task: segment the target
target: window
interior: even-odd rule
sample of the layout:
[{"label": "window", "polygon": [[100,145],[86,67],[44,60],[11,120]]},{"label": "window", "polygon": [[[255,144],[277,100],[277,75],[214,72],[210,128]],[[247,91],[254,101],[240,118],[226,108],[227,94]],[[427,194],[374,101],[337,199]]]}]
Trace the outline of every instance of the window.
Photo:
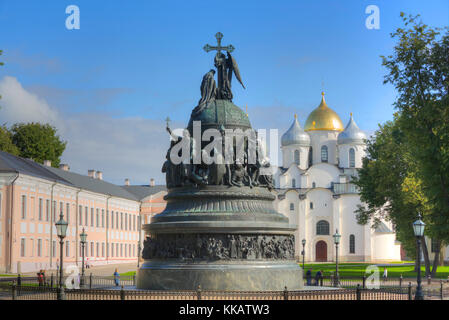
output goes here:
[{"label": "window", "polygon": [[114,228],[114,211],[112,211],[111,214],[111,228]]},{"label": "window", "polygon": [[96,257],[99,257],[99,244],[97,241],[96,246]]},{"label": "window", "polygon": [[352,233],[349,238],[349,253],[351,254],[355,254],[355,237]]},{"label": "window", "polygon": [[133,230],[136,231],[136,217],[137,216],[133,215]]},{"label": "window", "polygon": [[99,214],[99,210],[97,207],[96,212],[96,227],[99,227],[100,225]]},{"label": "window", "polygon": [[328,162],[328,150],[327,146],[322,146],[321,149],[321,162]]},{"label": "window", "polygon": [[22,219],[26,219],[26,195],[22,195],[21,208],[22,215]]},{"label": "window", "polygon": [[38,215],[38,220],[41,221],[43,220],[43,199],[41,198],[39,198],[39,202]]},{"label": "window", "polygon": [[25,237],[24,239],[23,237],[21,240],[21,246],[20,253],[21,257],[25,257],[26,241]]},{"label": "window", "polygon": [[120,257],[123,257],[123,244],[120,244]]},{"label": "window", "polygon": [[60,208],[59,212],[61,213],[58,215],[62,215],[63,217],[64,214],[63,209],[64,211],[63,202],[60,202],[59,208]]},{"label": "window", "polygon": [[123,214],[121,211],[120,216],[120,230],[123,230]]},{"label": "window", "polygon": [[66,257],[70,257],[70,242],[68,241],[66,241]]},{"label": "window", "polygon": [[292,188],[296,188],[296,179],[292,179]]},{"label": "window", "polygon": [[56,242],[54,239],[52,242],[52,257],[56,257]]},{"label": "window", "polygon": [[102,252],[102,257],[105,257],[105,243],[102,243],[102,250],[101,248]]},{"label": "window", "polygon": [[66,205],[66,218],[68,225],[70,222],[70,205],[68,202]]},{"label": "window", "polygon": [[322,220],[318,222],[316,226],[316,234],[319,235],[329,235],[329,223],[327,221],[323,220]]},{"label": "window", "polygon": [[30,256],[33,257],[34,255],[34,239],[30,239],[31,244],[30,247],[31,247],[30,250],[31,248],[30,253],[31,253]]},{"label": "window", "polygon": [[119,246],[117,242],[116,245],[116,257],[119,257]]},{"label": "window", "polygon": [[92,258],[94,255],[94,242],[91,242],[90,251]]},{"label": "window", "polygon": [[109,210],[107,210],[106,213],[106,228],[110,227],[109,226]]},{"label": "window", "polygon": [[313,209],[313,202],[310,202],[310,209]]},{"label": "window", "polygon": [[312,184],[312,188],[316,188],[316,183],[314,181]]},{"label": "window", "polygon": [[355,166],[355,152],[354,148],[351,148],[349,151],[349,167],[354,168]]},{"label": "window", "polygon": [[111,243],[111,257],[114,257],[114,243]]},{"label": "window", "polygon": [[290,203],[290,211],[294,211],[294,203]]},{"label": "window", "polygon": [[83,219],[82,218],[82,207],[80,204],[79,209],[79,224],[81,227]]},{"label": "window", "polygon": [[105,226],[105,214],[104,209],[102,209],[101,216],[101,227],[104,228]]},{"label": "window", "polygon": [[42,253],[42,239],[38,239],[37,248],[37,256],[40,257],[41,257]]},{"label": "window", "polygon": [[310,168],[313,164],[313,149],[314,148],[310,147],[308,157],[308,165]]},{"label": "window", "polygon": [[46,202],[46,221],[49,221],[50,219],[50,200],[47,199]]},{"label": "window", "polygon": [[51,215],[52,213],[53,222],[56,222],[56,216],[57,202],[55,201],[53,201],[52,207],[52,211]]},{"label": "window", "polygon": [[431,241],[431,252],[434,253],[439,252],[438,244],[436,240],[432,238]]},{"label": "window", "polygon": [[128,215],[129,214],[125,213],[125,230],[128,230]]},{"label": "window", "polygon": [[300,152],[299,150],[295,150],[294,155],[294,160],[295,164],[299,165],[300,163]]},{"label": "window", "polygon": [[88,226],[88,207],[85,207],[85,226]]},{"label": "window", "polygon": [[94,208],[91,208],[91,227],[94,227]]}]

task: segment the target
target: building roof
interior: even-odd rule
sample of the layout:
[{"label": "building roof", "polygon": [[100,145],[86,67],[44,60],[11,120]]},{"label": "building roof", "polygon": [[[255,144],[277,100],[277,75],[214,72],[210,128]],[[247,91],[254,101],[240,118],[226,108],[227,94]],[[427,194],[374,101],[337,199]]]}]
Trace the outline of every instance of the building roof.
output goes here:
[{"label": "building roof", "polygon": [[341,145],[342,144],[365,144],[366,136],[366,134],[358,127],[353,118],[352,112],[350,115],[350,119],[346,127],[343,132],[341,132],[338,136],[337,143]]},{"label": "building roof", "polygon": [[310,146],[310,137],[301,127],[298,121],[297,116],[295,113],[295,118],[293,123],[289,129],[282,135],[281,142],[282,146],[295,145],[306,146]]},{"label": "building roof", "polygon": [[48,170],[44,166],[29,159],[18,157],[4,151],[0,151],[0,172],[15,172],[39,178],[44,179],[55,181],[62,184],[71,185],[70,182]]},{"label": "building roof", "polygon": [[157,193],[162,191],[166,191],[167,189],[165,185],[157,185],[153,186],[145,185],[132,185],[128,186],[122,186],[126,191],[132,194],[140,200],[144,199],[148,196],[153,195]]},{"label": "building roof", "polygon": [[154,194],[160,191],[166,190],[166,186],[121,186],[110,183],[106,181],[79,174],[74,172],[66,171],[61,169],[45,166],[29,159],[21,158],[0,150],[0,172],[14,172],[52,181],[69,186],[97,193],[135,201],[139,201],[147,196]]},{"label": "building roof", "polygon": [[375,231],[375,233],[394,233],[389,227],[384,224],[386,223],[380,222],[376,228]]},{"label": "building roof", "polygon": [[93,192],[112,196],[131,200],[140,201],[134,194],[130,193],[124,189],[120,186],[98,179],[76,173],[55,168],[51,167],[44,167],[48,170],[72,184],[72,186]]},{"label": "building roof", "polygon": [[344,127],[342,122],[340,118],[336,112],[327,106],[324,96],[324,92],[323,91],[321,102],[319,106],[311,112],[306,121],[304,130],[306,131],[322,130],[329,131],[343,131]]}]

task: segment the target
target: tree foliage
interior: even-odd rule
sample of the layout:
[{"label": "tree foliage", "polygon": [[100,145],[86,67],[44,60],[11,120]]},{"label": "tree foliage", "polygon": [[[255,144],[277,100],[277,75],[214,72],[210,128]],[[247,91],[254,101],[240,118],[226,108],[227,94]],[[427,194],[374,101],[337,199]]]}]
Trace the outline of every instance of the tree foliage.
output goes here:
[{"label": "tree foliage", "polygon": [[[449,242],[449,96],[449,35],[448,28],[432,28],[422,23],[417,16],[406,16],[401,12],[405,28],[399,28],[391,35],[397,42],[392,55],[382,57],[382,64],[388,71],[383,82],[392,84],[398,92],[398,98],[394,105],[396,110],[395,121],[382,127],[376,134],[375,140],[368,146],[368,156],[363,165],[358,183],[362,190],[362,199],[368,204],[367,208],[359,208],[359,219],[364,222],[373,217],[375,212],[384,205],[386,215],[396,223],[398,235],[403,240],[407,240],[411,231],[410,223],[415,219],[417,211],[422,212],[426,223],[426,235],[434,239],[438,248]],[[435,257],[432,273],[436,272],[439,258],[439,252]],[[412,240],[404,244],[411,250]],[[395,136],[401,139],[391,139]],[[371,187],[370,183],[377,184]]]},{"label": "tree foliage", "polygon": [[12,135],[10,131],[5,127],[7,126],[1,126],[0,129],[0,150],[10,153],[14,155],[19,156],[19,149],[13,144],[12,139]]},{"label": "tree foliage", "polygon": [[66,147],[66,142],[62,141],[57,134],[56,129],[48,124],[32,123],[24,124],[20,123],[15,125],[11,128],[12,136],[12,140],[19,150],[21,157],[27,158],[31,158],[35,161],[41,163],[45,160],[51,160],[53,166],[58,167],[60,162],[60,158]]}]

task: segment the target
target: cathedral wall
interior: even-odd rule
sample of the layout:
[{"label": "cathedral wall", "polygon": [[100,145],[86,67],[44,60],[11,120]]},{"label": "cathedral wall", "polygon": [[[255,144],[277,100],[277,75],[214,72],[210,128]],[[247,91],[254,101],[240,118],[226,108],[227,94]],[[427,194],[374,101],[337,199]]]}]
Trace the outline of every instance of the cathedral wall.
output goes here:
[{"label": "cathedral wall", "polygon": [[395,233],[374,233],[372,238],[373,248],[372,260],[377,261],[397,261],[401,260],[400,249],[400,245],[396,244],[395,237]]},{"label": "cathedral wall", "polygon": [[361,168],[363,163],[362,162],[363,156],[364,158],[366,154],[365,149],[367,148],[363,145],[353,145],[346,144],[342,145],[338,145],[339,160],[339,167],[342,168],[348,168],[350,167],[349,158],[349,150],[354,147],[355,153],[355,168]]},{"label": "cathedral wall", "polygon": [[324,163],[319,164],[315,165],[307,171],[308,177],[308,187],[312,187],[313,183],[315,182],[317,188],[331,188],[331,182],[335,182],[339,181],[340,172],[338,168],[332,165]]},{"label": "cathedral wall", "polygon": [[321,146],[326,145],[328,149],[328,163],[337,165],[337,139],[339,132],[337,131],[324,131],[318,130],[316,131],[310,131],[308,132],[311,138],[311,144],[313,151],[313,165],[321,163]]},{"label": "cathedral wall", "polygon": [[[342,195],[340,199],[340,221],[341,227],[340,234],[342,235],[341,240],[341,246],[340,254],[343,261],[357,261],[364,260],[365,252],[365,227],[357,223],[355,211],[360,203],[359,196],[357,195]],[[355,239],[355,249],[354,253],[350,253],[350,235],[354,235]]]}]

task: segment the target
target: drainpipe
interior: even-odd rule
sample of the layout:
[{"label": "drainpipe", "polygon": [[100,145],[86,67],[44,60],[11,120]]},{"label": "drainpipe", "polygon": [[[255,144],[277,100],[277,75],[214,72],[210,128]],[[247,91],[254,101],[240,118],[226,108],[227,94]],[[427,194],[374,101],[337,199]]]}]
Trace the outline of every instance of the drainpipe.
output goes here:
[{"label": "drainpipe", "polygon": [[[137,251],[138,251],[137,260],[137,266],[139,269],[140,265],[140,253],[142,248],[141,247],[141,235],[142,217],[141,213],[142,205],[142,201],[140,201],[139,204],[139,219],[137,228],[139,233]],[[150,196],[150,203],[151,201],[151,197],[153,196]]]},{"label": "drainpipe", "polygon": [[16,175],[14,179],[12,180],[11,185],[11,207],[9,221],[10,232],[9,239],[9,258],[8,273],[12,273],[13,253],[13,242],[14,238],[13,233],[13,228],[14,208],[14,184],[19,177],[19,175],[20,175],[18,171],[15,171]]},{"label": "drainpipe", "polygon": [[50,221],[50,251],[49,255],[50,259],[50,268],[52,268],[53,256],[53,240],[52,242],[53,236],[53,226],[54,216],[56,209],[56,205],[55,207],[53,203],[54,195],[54,187],[55,187],[57,183],[56,181],[52,184],[51,189],[51,195],[50,206],[51,210]]},{"label": "drainpipe", "polygon": [[78,239],[79,233],[79,227],[78,229],[79,223],[79,194],[82,190],[83,189],[79,189],[76,194],[76,205],[75,209],[76,215],[76,222],[75,227],[76,225],[76,229],[75,244],[76,242],[75,251],[75,256],[76,260],[75,262],[78,267],[79,249],[79,237]]},{"label": "drainpipe", "polygon": [[112,197],[109,193],[108,196],[106,200],[106,264],[108,264],[109,260],[109,245],[108,238],[109,220],[109,199]]}]

